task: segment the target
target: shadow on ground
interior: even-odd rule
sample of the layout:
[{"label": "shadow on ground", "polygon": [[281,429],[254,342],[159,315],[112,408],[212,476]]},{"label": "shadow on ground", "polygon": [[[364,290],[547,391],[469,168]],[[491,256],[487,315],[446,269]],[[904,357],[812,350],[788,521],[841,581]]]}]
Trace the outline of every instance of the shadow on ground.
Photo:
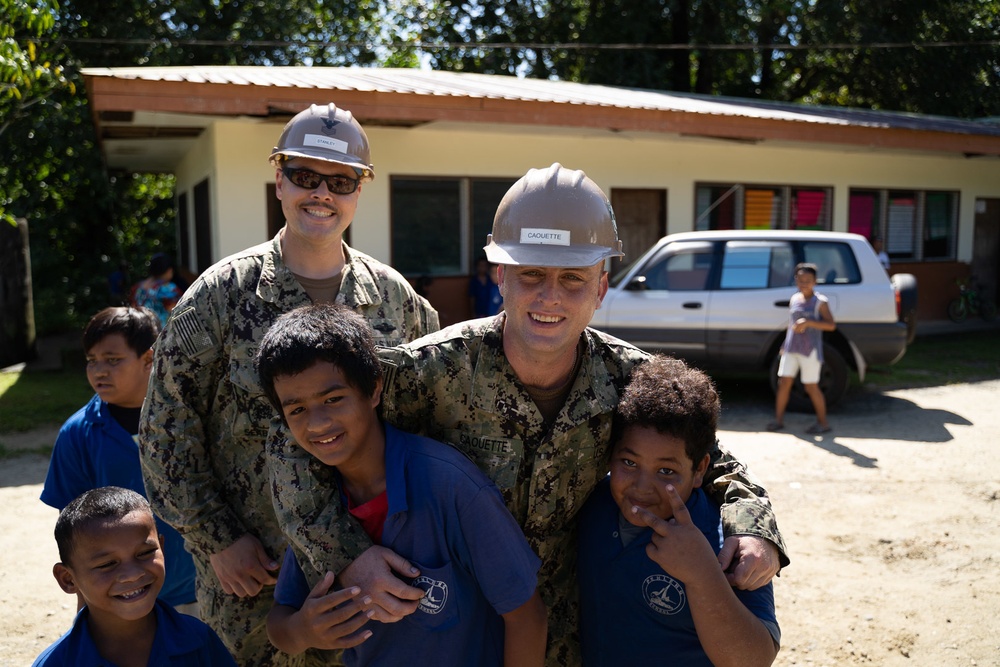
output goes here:
[{"label": "shadow on ground", "polygon": [[[856,451],[843,442],[847,439],[878,439],[920,443],[947,443],[954,438],[948,427],[956,425],[971,426],[973,422],[961,415],[951,411],[933,408],[925,408],[908,399],[887,394],[879,390],[865,387],[852,387],[845,398],[830,410],[829,420],[834,428],[832,432],[821,435],[811,435],[804,432],[814,420],[811,413],[790,413],[786,415],[784,432],[796,436],[804,442],[850,460],[859,467],[877,468],[877,459]],[[767,383],[763,381],[719,377],[716,382],[724,405],[720,429],[744,433],[762,432],[769,420],[773,418],[773,396]]]}]

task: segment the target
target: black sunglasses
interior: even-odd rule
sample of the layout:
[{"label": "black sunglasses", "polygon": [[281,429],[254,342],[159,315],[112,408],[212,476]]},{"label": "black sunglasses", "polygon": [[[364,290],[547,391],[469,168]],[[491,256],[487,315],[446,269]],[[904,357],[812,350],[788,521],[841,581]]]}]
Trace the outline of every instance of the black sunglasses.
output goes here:
[{"label": "black sunglasses", "polygon": [[282,173],[295,185],[301,188],[312,190],[318,188],[321,183],[325,182],[330,192],[340,195],[346,195],[355,192],[361,180],[342,175],[328,175],[320,174],[308,169],[302,168],[282,167]]}]

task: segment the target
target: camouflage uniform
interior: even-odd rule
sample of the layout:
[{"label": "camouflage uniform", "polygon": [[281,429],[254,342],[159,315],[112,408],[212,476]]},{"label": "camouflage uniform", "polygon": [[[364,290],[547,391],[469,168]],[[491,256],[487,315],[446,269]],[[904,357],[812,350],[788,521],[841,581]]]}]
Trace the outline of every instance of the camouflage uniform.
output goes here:
[{"label": "camouflage uniform", "polygon": [[[502,349],[503,314],[495,318],[462,323],[404,346],[382,352],[386,375],[382,403],[383,417],[392,425],[455,445],[473,459],[499,487],[508,506],[543,563],[539,576],[540,592],[549,609],[548,665],[578,665],[580,658],[576,633],[575,536],[574,517],[597,482],[606,475],[612,416],[632,368],[649,356],[627,343],[592,329],[585,330],[582,365],[564,405],[549,429],[507,360]],[[296,549],[315,570],[307,575],[313,583],[325,569],[340,570],[366,546],[349,517],[339,516],[339,503],[329,503],[329,477],[296,448],[270,442],[277,517]],[[720,503],[728,503],[722,511],[727,534],[750,534],[769,539],[785,552],[765,490],[750,478],[745,468],[727,453],[716,450],[704,487]]]},{"label": "camouflage uniform", "polygon": [[[198,597],[203,617],[218,632],[241,665],[291,664],[289,657],[273,648],[266,637],[265,618],[273,600],[273,587],[266,587],[259,595],[245,600],[224,593],[208,559],[248,533],[257,537],[269,555],[280,563],[286,544],[273,513],[264,445],[274,412],[260,388],[253,362],[259,339],[279,315],[311,300],[282,261],[280,236],[223,260],[200,277],[179,302],[158,341],[149,391],[143,408],[140,447],[144,478],[150,500],[157,512],[183,535],[196,563]],[[437,313],[396,271],[344,245],[347,263],[337,301],[353,308],[371,322],[379,345],[395,345],[438,329]]]}]

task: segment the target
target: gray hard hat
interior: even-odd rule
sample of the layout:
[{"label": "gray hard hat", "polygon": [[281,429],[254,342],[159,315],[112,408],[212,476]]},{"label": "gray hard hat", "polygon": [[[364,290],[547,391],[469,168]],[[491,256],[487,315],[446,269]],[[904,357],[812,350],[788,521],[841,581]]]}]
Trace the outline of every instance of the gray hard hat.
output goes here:
[{"label": "gray hard hat", "polygon": [[354,168],[363,181],[374,180],[374,167],[370,162],[370,149],[368,139],[363,129],[348,110],[338,108],[334,103],[324,106],[312,105],[292,118],[285,126],[268,160],[277,167],[285,159],[296,157],[312,158],[346,165]]},{"label": "gray hard hat", "polygon": [[531,169],[508,190],[498,207],[492,231],[484,248],[489,261],[496,264],[561,267],[578,267],[591,266],[604,259],[624,256],[612,207],[604,193],[583,171],[566,169],[557,162],[546,169]]}]

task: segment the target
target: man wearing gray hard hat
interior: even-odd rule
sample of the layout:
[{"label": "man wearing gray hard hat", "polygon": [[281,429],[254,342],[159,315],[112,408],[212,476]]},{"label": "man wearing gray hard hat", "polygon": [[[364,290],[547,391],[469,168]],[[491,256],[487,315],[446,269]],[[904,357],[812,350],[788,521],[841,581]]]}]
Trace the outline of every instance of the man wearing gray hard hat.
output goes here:
[{"label": "man wearing gray hard hat", "polygon": [[[499,205],[486,249],[488,260],[499,265],[499,283],[505,310],[496,316],[461,323],[395,348],[381,351],[385,374],[381,406],[384,419],[398,428],[450,443],[468,455],[499,486],[508,507],[542,562],[538,587],[549,610],[547,666],[580,664],[576,622],[574,518],[596,484],[606,474],[612,416],[633,368],[650,358],[646,352],[587,326],[608,290],[605,259],[623,255],[611,206],[601,189],[586,174],[554,164],[545,169],[532,169],[510,188]],[[306,460],[288,448],[269,452],[274,486],[295,492],[274,497],[279,521],[296,548],[309,556],[311,584],[327,570],[340,573],[340,585],[359,585],[380,607],[407,614],[408,600],[390,595],[401,586],[385,565],[392,562],[377,546],[359,553],[345,513],[326,495],[329,485],[315,480]],[[721,506],[727,540],[720,558],[734,585],[752,589],[766,584],[787,558],[766,494],[737,460],[717,448],[703,486]],[[321,512],[302,513],[301,508],[326,508]]]},{"label": "man wearing gray hard hat", "polygon": [[182,533],[196,563],[198,599],[202,616],[222,638],[240,665],[286,665],[291,659],[273,648],[266,635],[265,620],[273,601],[273,584],[285,543],[274,514],[263,446],[274,414],[259,385],[253,361],[257,343],[278,316],[301,305],[329,300],[348,305],[371,322],[379,345],[397,345],[438,329],[438,314],[395,270],[345,245],[343,237],[356,212],[363,184],[375,178],[367,135],[349,111],[331,105],[310,107],[289,120],[269,158],[275,168],[276,189],[286,223],[272,240],[226,258],[200,276],[177,304],[158,342],[140,430],[140,449],[146,486],[155,511]]}]

